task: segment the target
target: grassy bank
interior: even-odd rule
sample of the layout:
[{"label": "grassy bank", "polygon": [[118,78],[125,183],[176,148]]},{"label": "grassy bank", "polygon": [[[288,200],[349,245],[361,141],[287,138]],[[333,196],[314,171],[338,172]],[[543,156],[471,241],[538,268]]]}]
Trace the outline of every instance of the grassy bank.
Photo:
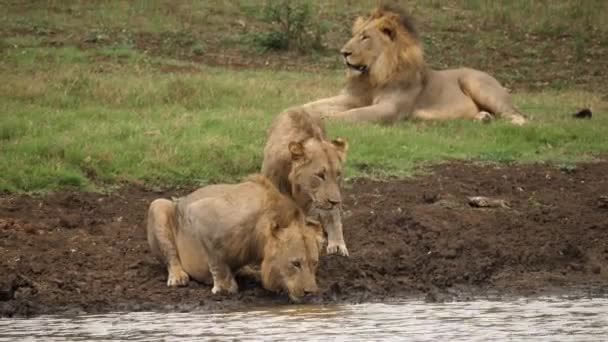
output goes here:
[{"label": "grassy bank", "polygon": [[[260,164],[265,132],[274,116],[285,107],[339,91],[342,74],[329,72],[319,75],[292,72],[240,71],[192,65],[175,64],[189,71],[180,73],[158,71],[157,67],[126,64],[101,73],[88,63],[86,53],[68,50],[63,52],[78,62],[46,66],[51,70],[24,71],[4,70],[0,75],[5,82],[0,86],[0,141],[2,152],[0,163],[0,189],[13,191],[50,189],[68,185],[79,186],[124,181],[166,184],[200,183],[232,179],[256,171]],[[345,137],[350,141],[349,176],[400,174],[409,174],[417,163],[435,162],[451,158],[497,161],[533,160],[576,161],[608,149],[605,110],[596,111],[593,121],[575,121],[567,115],[584,103],[602,104],[598,96],[584,92],[517,93],[516,101],[525,112],[533,116],[533,122],[521,129],[500,121],[486,126],[466,121],[431,123],[405,123],[392,127],[369,125],[331,125],[331,134]]]},{"label": "grassy bank", "polygon": [[[280,109],[338,92],[343,76],[333,51],[348,34],[347,24],[358,10],[370,7],[370,1],[354,1],[354,7],[342,11],[338,2],[314,3],[324,20],[347,29],[328,30],[326,37],[327,50],[303,56],[292,51],[263,53],[243,41],[243,31],[263,32],[269,23],[260,23],[251,7],[264,2],[206,2],[178,2],[175,7],[164,1],[145,2],[10,2],[0,5],[3,24],[0,35],[0,191],[39,191],[71,186],[89,188],[108,185],[123,181],[167,185],[194,184],[236,179],[259,168],[266,129]],[[581,52],[582,61],[571,60],[556,65],[549,62],[564,49],[576,48],[576,39],[555,44],[557,22],[524,21],[518,12],[531,10],[524,6],[497,6],[485,1],[457,1],[435,1],[412,7],[428,32],[424,39],[431,65],[439,67],[461,65],[465,56],[476,56],[465,64],[489,70],[515,89],[517,105],[533,117],[531,124],[519,129],[501,121],[487,126],[465,121],[434,123],[405,123],[392,127],[369,125],[330,125],[331,135],[347,137],[351,147],[348,165],[348,176],[410,175],[416,166],[453,158],[503,162],[545,160],[568,164],[608,150],[606,100],[600,90],[589,86],[606,79],[593,71],[607,61],[584,62],[603,51],[599,48]],[[562,31],[586,41],[602,42],[605,36],[593,11],[580,11],[578,21]],[[577,122],[567,115],[585,105],[593,105],[594,120]],[[479,45],[474,54],[460,49],[475,40],[479,44],[490,44],[492,37],[513,42],[490,49]],[[496,57],[524,49],[534,49],[513,63],[513,56],[497,62]],[[552,74],[559,82],[536,89],[533,85]],[[531,34],[537,45],[513,41],[519,35]],[[563,13],[571,3],[566,1],[558,13],[554,5],[548,6],[547,16]],[[474,31],[457,31],[451,30],[463,21],[471,23]],[[504,17],[500,27],[482,20],[483,16]],[[568,66],[585,70],[574,79]],[[542,64],[540,75],[529,71]],[[285,65],[294,71],[280,71]],[[592,28],[584,36],[583,27]]]}]

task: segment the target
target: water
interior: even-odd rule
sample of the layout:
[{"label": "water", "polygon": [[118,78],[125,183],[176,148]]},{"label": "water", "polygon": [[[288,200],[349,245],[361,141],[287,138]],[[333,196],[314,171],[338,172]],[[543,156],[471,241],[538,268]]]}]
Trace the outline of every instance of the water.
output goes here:
[{"label": "water", "polygon": [[542,340],[585,341],[608,341],[608,299],[581,299],[541,298],[537,299],[519,299],[507,302],[499,301],[483,301],[444,303],[430,303],[411,301],[389,304],[372,304],[317,306],[286,306],[217,313],[194,312],[190,313],[163,313],[143,312],[117,313],[71,317],[45,316],[28,319],[0,319],[0,341],[13,341],[42,340],[46,341],[71,340],[103,341],[126,340],[150,340],[187,341],[208,339],[219,340],[324,340],[353,341],[388,340],[433,341]]}]

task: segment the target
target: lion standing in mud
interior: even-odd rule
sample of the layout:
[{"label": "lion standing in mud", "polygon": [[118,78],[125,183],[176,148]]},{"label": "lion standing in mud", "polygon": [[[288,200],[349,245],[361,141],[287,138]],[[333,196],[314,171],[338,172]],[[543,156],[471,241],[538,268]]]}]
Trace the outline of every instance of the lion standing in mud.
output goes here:
[{"label": "lion standing in mud", "polygon": [[258,175],[238,184],[220,184],[203,187],[187,196],[176,200],[158,199],[152,202],[148,210],[147,233],[148,241],[153,254],[166,264],[168,272],[167,286],[186,285],[190,277],[205,283],[213,283],[212,293],[235,293],[239,290],[234,277],[235,272],[246,265],[260,265],[262,286],[270,291],[286,291],[292,300],[296,301],[305,294],[317,291],[315,274],[323,238],[322,228],[316,222],[307,222],[302,212],[291,199],[283,195],[263,176]]},{"label": "lion standing in mud", "polygon": [[436,71],[425,66],[422,47],[411,19],[400,9],[385,6],[373,11],[367,18],[359,17],[355,22],[352,29],[353,36],[340,50],[348,70],[346,86],[339,95],[305,104],[303,108],[311,115],[328,117],[332,119],[357,122],[366,121],[393,123],[404,119],[417,118],[425,120],[433,120],[466,118],[486,121],[496,117],[502,116],[519,125],[524,124],[527,120],[513,104],[509,93],[495,78],[484,72],[468,68],[464,68]]},{"label": "lion standing in mud", "polygon": [[341,206],[342,200],[340,188],[343,166],[348,148],[347,142],[340,138],[329,141],[326,136],[323,124],[320,119],[311,117],[299,108],[289,109],[278,115],[269,131],[267,142],[264,149],[264,157],[262,167],[262,173],[272,181],[279,189],[283,193],[293,198],[300,208],[309,216],[320,221],[328,236],[327,253],[347,256],[348,252],[343,236],[341,216]]}]

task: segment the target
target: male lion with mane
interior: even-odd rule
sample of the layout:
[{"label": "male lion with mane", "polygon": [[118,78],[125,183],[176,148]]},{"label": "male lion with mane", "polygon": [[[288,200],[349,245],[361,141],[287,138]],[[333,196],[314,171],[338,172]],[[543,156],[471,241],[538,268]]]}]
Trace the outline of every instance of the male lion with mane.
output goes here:
[{"label": "male lion with mane", "polygon": [[422,47],[412,20],[400,9],[388,6],[383,6],[373,11],[368,17],[357,17],[352,29],[353,36],[340,50],[348,70],[346,86],[339,95],[306,104],[302,107],[311,115],[327,117],[333,119],[358,122],[369,121],[393,123],[403,119],[416,118],[428,120],[467,118],[488,121],[495,117],[503,116],[519,126],[527,121],[513,104],[509,93],[495,78],[484,72],[468,68],[464,68],[435,71],[425,66]]},{"label": "male lion with mane", "polygon": [[259,174],[239,184],[223,184],[207,186],[176,200],[158,199],[152,202],[148,210],[147,236],[151,251],[167,266],[168,274],[167,286],[187,285],[189,277],[204,283],[213,283],[212,293],[235,293],[239,290],[233,274],[246,265],[261,265],[260,277],[263,287],[271,291],[286,291],[292,300],[297,301],[301,296],[318,291],[315,275],[320,249],[323,242],[323,232],[318,223],[305,221],[305,216],[291,199],[280,193],[269,180]]},{"label": "male lion with mane", "polygon": [[343,166],[348,148],[347,142],[340,138],[331,141],[327,139],[322,120],[313,118],[301,109],[296,107],[285,111],[278,115],[269,131],[267,142],[264,149],[264,157],[262,165],[262,174],[269,178],[281,192],[293,198],[298,205],[309,217],[320,221],[328,236],[328,242],[327,253],[348,256],[348,251],[344,242],[341,217],[341,197],[340,184]]}]

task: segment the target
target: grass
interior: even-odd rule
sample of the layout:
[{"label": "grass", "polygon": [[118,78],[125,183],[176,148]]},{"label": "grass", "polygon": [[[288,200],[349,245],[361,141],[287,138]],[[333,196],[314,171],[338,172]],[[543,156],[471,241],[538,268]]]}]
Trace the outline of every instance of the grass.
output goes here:
[{"label": "grass", "polygon": [[606,28],[602,23],[604,14],[608,9],[608,3],[602,0],[587,0],[583,2],[572,0],[553,1],[549,0],[521,0],[505,1],[483,0],[460,0],[456,2],[465,9],[483,14],[484,18],[482,22],[487,26],[492,25],[502,27],[520,27],[531,33],[547,34],[568,32],[583,33],[590,30],[601,30],[605,32]]},{"label": "grass", "polygon": [[[0,191],[19,192],[46,191],[70,187],[100,189],[123,181],[168,186],[202,184],[221,181],[233,181],[259,169],[266,131],[275,115],[286,107],[336,93],[342,85],[342,71],[328,69],[315,73],[211,67],[182,58],[173,50],[185,45],[190,54],[204,58],[217,42],[203,39],[195,25],[197,20],[205,20],[218,31],[226,23],[225,16],[233,15],[252,2],[180,2],[174,8],[163,1],[100,2],[93,5],[85,1],[49,1],[46,7],[34,2],[9,2],[0,16],[5,24],[0,35]],[[405,122],[391,127],[367,124],[330,124],[331,136],[344,136],[350,143],[347,175],[377,177],[412,175],[418,166],[456,159],[507,163],[514,162],[552,161],[559,165],[572,165],[608,151],[608,107],[600,92],[577,90],[562,80],[565,85],[534,92],[517,91],[514,98],[523,111],[533,116],[532,123],[520,129],[502,121],[484,125],[466,121],[440,122]],[[481,1],[434,1],[413,7],[419,13],[434,13],[430,22],[443,28],[458,23],[445,21],[454,6],[459,6],[465,19],[477,11],[518,13],[520,6]],[[161,33],[158,44],[167,54],[155,54],[139,47],[133,32],[152,35]],[[441,57],[455,55],[439,53],[448,39],[446,30],[424,40],[433,55]],[[575,121],[567,115],[588,104],[594,107],[594,120]],[[517,69],[507,65],[508,76],[515,82],[529,75],[530,64]],[[479,56],[502,51],[486,47],[487,41],[464,36],[479,47]],[[334,0],[321,5],[325,17],[338,13],[342,5]],[[112,37],[102,43],[82,45],[82,40],[93,35]],[[582,11],[585,25],[595,26],[595,13]],[[354,1],[353,13],[374,1]],[[526,58],[540,60],[536,49]],[[450,64],[450,60],[436,59],[435,64]],[[547,42],[541,48],[550,50],[552,46]],[[530,23],[529,30],[541,30]],[[570,28],[578,33],[577,22]],[[257,58],[243,53],[244,58]]]},{"label": "grass", "polygon": [[[337,92],[341,81],[340,73],[313,74],[292,72],[240,71],[197,66],[198,72],[182,74],[160,72],[152,60],[147,64],[126,64],[104,73],[97,73],[93,65],[86,64],[87,56],[68,50],[60,53],[71,57],[66,64],[50,58],[44,71],[31,72],[26,68],[6,68],[0,75],[5,81],[0,90],[0,137],[0,147],[3,157],[0,161],[0,189],[11,191],[40,191],[70,186],[87,187],[124,181],[171,185],[230,181],[258,170],[267,128],[275,115],[286,107]],[[521,129],[500,121],[486,126],[465,121],[429,123],[409,122],[395,126],[331,124],[331,135],[347,137],[351,146],[348,165],[348,176],[409,175],[417,165],[455,158],[494,161],[540,161],[570,162],[587,159],[608,149],[606,112],[597,110],[593,121],[575,121],[566,115],[584,103],[603,104],[597,96],[590,93],[547,92],[517,95],[516,99],[523,110],[534,117],[533,123]],[[33,61],[27,58],[17,62],[32,67]]]}]

